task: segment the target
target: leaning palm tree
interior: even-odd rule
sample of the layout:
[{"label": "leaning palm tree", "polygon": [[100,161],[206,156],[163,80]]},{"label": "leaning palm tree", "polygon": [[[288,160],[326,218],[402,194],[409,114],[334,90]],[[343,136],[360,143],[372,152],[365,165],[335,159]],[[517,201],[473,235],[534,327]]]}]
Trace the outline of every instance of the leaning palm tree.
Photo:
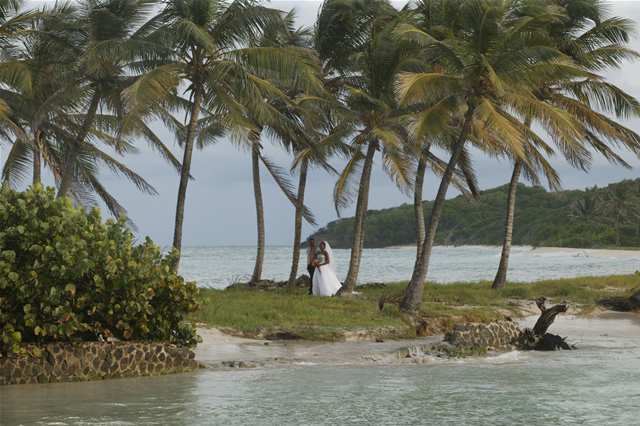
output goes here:
[{"label": "leaning palm tree", "polygon": [[[131,37],[145,20],[155,4],[155,0],[84,0],[78,4],[78,14],[62,34],[53,34],[51,39],[61,44],[69,51],[71,69],[68,80],[72,82],[69,87],[78,91],[78,102],[81,114],[71,115],[62,118],[69,136],[64,147],[64,166],[59,184],[57,197],[66,196],[74,185],[81,177],[83,171],[78,162],[79,158],[89,158],[96,153],[88,139],[95,137],[94,129],[99,132],[98,125],[112,129],[117,126],[99,110],[120,117],[124,114],[121,93],[131,82],[127,69],[128,59],[124,52]],[[156,192],[142,180],[134,179],[139,188],[147,192]],[[98,181],[87,178],[84,183],[92,185],[97,192],[104,192]]]},{"label": "leaning palm tree", "polygon": [[[415,314],[419,308],[436,230],[448,187],[456,165],[476,122],[480,122],[503,140],[506,147],[518,156],[523,156],[522,142],[528,134],[525,126],[514,118],[512,111],[519,112],[528,111],[546,121],[554,120],[565,133],[573,135],[573,140],[581,138],[571,120],[566,116],[538,101],[532,93],[535,83],[565,75],[563,57],[536,31],[530,31],[526,24],[530,20],[513,14],[513,2],[497,0],[458,2],[435,0],[424,0],[433,6],[431,10],[452,15],[442,22],[449,22],[448,26],[437,28],[438,36],[416,28],[406,28],[404,36],[425,44],[428,56],[438,66],[439,72],[423,73],[402,73],[398,79],[398,95],[401,105],[418,104],[425,101],[446,103],[450,116],[461,121],[459,132],[435,199],[420,257],[416,262],[412,277],[399,309]],[[428,131],[417,116],[412,130],[416,137],[425,137],[424,133]],[[552,9],[544,11],[552,15],[557,12]]]},{"label": "leaning palm tree", "polygon": [[[638,156],[640,152],[640,136],[594,109],[621,117],[640,114],[640,103],[631,96],[607,82],[596,73],[583,78],[556,82],[550,85],[538,87],[535,93],[540,100],[562,109],[575,116],[585,138],[583,146],[572,149],[570,144],[565,144],[560,133],[546,127],[563,154],[573,166],[587,170],[591,160],[591,153],[584,148],[589,147],[605,156],[610,162],[629,168],[628,164],[611,149],[611,145],[626,147]],[[571,58],[579,66],[592,74],[610,68],[620,68],[623,59],[637,59],[640,55],[626,46],[633,27],[629,20],[617,17],[605,19],[603,5],[600,0],[587,0],[571,3],[555,0],[554,4],[565,7],[566,18],[549,24],[547,28],[548,35],[560,51]],[[515,159],[513,172],[509,187],[505,236],[498,270],[491,288],[505,288],[513,225],[517,183],[524,164],[522,159]]]},{"label": "leaning palm tree", "polygon": [[[148,35],[145,40],[155,49],[138,66],[147,73],[125,92],[129,101],[133,106],[131,117],[139,113],[164,117],[171,108],[185,108],[188,119],[183,134],[182,144],[184,151],[176,209],[173,248],[181,250],[187,186],[189,182],[194,143],[198,135],[198,125],[201,114],[214,126],[221,128],[236,141],[245,143],[260,129],[247,117],[271,110],[265,107],[264,94],[269,86],[268,82],[258,76],[257,72],[272,72],[280,78],[303,85],[313,86],[316,82],[312,67],[298,56],[279,48],[254,46],[266,25],[281,21],[281,13],[251,0],[239,0],[228,2],[221,0],[169,0],[164,3],[164,8],[146,24]],[[177,95],[179,86],[184,83],[190,98],[184,99]],[[179,268],[179,256],[174,265],[175,270]]]},{"label": "leaning palm tree", "polygon": [[[155,190],[142,178],[120,161],[98,148],[96,142],[101,142],[124,153],[133,152],[131,145],[124,143],[118,145],[114,136],[118,125],[117,109],[121,103],[119,90],[128,84],[129,78],[122,67],[125,62],[113,47],[124,42],[113,33],[127,33],[134,30],[139,22],[135,15],[144,14],[145,5],[122,2],[88,3],[82,5],[58,4],[34,14],[33,27],[23,36],[21,45],[8,60],[0,64],[0,73],[5,76],[14,75],[20,78],[6,79],[1,95],[12,108],[11,120],[27,136],[13,139],[9,160],[5,164],[2,176],[13,183],[21,178],[23,171],[33,163],[34,181],[39,181],[40,159],[50,169],[60,189],[77,203],[89,207],[97,204],[96,195],[105,203],[110,212],[116,216],[126,211],[102,184],[99,175],[100,169],[105,166],[117,174],[123,175],[145,192],[154,194]],[[87,94],[97,100],[94,111],[85,112]],[[124,15],[128,24],[123,23],[118,14]],[[105,85],[96,84],[96,80],[107,81]],[[117,63],[117,67],[109,67],[112,62]],[[85,70],[96,66],[91,73]],[[102,104],[102,111],[98,111],[98,104]]]},{"label": "leaning palm tree", "polygon": [[66,133],[59,131],[57,116],[72,114],[71,106],[76,102],[77,91],[70,90],[64,78],[71,74],[68,50],[59,44],[50,42],[49,34],[62,30],[65,26],[64,22],[70,22],[77,10],[70,5],[60,4],[50,8],[45,7],[42,11],[33,13],[32,29],[24,33],[21,39],[21,46],[5,56],[5,61],[0,64],[0,75],[14,77],[5,79],[4,88],[0,88],[0,97],[9,104],[12,112],[11,118],[14,125],[20,128],[25,137],[13,139],[11,148],[3,170],[3,178],[13,186],[19,184],[27,174],[31,165],[33,170],[32,179],[33,183],[41,182],[42,158],[53,171],[57,182],[60,178],[59,148],[55,145],[56,140],[65,140]]},{"label": "leaning palm tree", "polygon": [[400,15],[386,0],[328,0],[322,5],[316,25],[315,45],[323,61],[340,75],[343,80],[339,99],[349,111],[351,130],[350,142],[353,152],[337,181],[334,191],[334,201],[338,215],[341,209],[356,201],[355,220],[349,269],[340,294],[351,293],[355,287],[365,239],[366,219],[370,181],[374,158],[377,151],[381,151],[383,167],[400,188],[407,189],[412,186],[412,175],[405,148],[408,137],[404,126],[397,119],[400,115],[393,93],[393,78],[400,69],[411,69],[409,51],[403,43],[397,43],[392,36],[393,28]]}]

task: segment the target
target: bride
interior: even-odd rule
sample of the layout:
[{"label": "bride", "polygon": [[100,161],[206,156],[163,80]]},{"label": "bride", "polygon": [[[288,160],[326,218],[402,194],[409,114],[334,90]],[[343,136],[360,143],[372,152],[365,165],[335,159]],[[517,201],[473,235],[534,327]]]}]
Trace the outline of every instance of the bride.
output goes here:
[{"label": "bride", "polygon": [[343,286],[337,277],[333,254],[329,244],[325,240],[318,245],[320,250],[316,257],[317,264],[316,267],[317,268],[313,276],[313,294],[319,296],[332,296]]}]

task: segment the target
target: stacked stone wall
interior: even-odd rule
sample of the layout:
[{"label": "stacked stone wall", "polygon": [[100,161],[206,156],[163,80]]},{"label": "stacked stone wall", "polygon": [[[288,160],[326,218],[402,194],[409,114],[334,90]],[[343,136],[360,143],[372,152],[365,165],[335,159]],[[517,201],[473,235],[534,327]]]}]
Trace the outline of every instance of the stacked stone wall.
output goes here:
[{"label": "stacked stone wall", "polygon": [[520,330],[517,323],[511,321],[499,320],[489,323],[468,323],[456,324],[451,331],[445,335],[444,340],[454,346],[460,348],[485,348],[488,350],[496,350],[507,349],[514,345],[520,334]]},{"label": "stacked stone wall", "polygon": [[[54,343],[37,346],[42,353],[42,357],[37,358],[29,356],[21,358],[0,357],[0,385],[15,384],[81,381],[183,372],[200,368],[200,364],[196,361],[194,352],[188,348],[174,345],[166,342],[144,343],[112,342],[85,342],[80,349],[68,344]],[[33,353],[34,346],[27,346],[28,352]]]}]

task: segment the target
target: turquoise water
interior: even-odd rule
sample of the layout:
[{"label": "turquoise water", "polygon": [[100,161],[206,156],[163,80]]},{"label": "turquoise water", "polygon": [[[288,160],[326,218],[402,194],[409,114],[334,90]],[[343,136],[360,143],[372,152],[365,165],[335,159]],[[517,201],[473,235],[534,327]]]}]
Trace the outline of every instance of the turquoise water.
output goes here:
[{"label": "turquoise water", "polygon": [[[588,250],[577,255],[568,251],[548,254],[531,254],[531,247],[514,247],[511,254],[508,280],[519,282],[528,282],[541,279],[568,278],[582,276],[603,276],[617,274],[630,274],[640,269],[640,250],[637,256],[621,257],[589,255],[593,251]],[[183,249],[180,272],[188,281],[196,281],[199,286],[221,289],[236,281],[248,281],[253,270],[256,252],[255,247],[187,247]],[[501,247],[435,247],[432,253],[427,280],[442,283],[469,281],[493,280],[499,263]],[[358,283],[405,281],[410,279],[415,259],[415,248],[410,247],[371,249],[364,250],[358,278]],[[288,279],[291,267],[292,247],[267,247],[262,277],[279,281]],[[338,277],[343,281],[348,270],[350,250],[334,249]],[[298,275],[306,273],[306,264],[300,264]],[[300,259],[305,262],[304,252]]]}]

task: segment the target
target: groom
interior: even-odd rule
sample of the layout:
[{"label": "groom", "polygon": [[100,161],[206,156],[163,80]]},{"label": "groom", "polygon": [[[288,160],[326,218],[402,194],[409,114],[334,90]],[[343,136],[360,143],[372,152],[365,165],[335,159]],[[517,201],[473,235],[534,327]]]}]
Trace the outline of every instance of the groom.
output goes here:
[{"label": "groom", "polygon": [[313,294],[313,276],[315,271],[315,267],[312,263],[316,258],[317,253],[320,249],[315,245],[315,241],[312,237],[308,239],[309,246],[307,249],[307,269],[309,273],[310,277],[309,295]]}]

